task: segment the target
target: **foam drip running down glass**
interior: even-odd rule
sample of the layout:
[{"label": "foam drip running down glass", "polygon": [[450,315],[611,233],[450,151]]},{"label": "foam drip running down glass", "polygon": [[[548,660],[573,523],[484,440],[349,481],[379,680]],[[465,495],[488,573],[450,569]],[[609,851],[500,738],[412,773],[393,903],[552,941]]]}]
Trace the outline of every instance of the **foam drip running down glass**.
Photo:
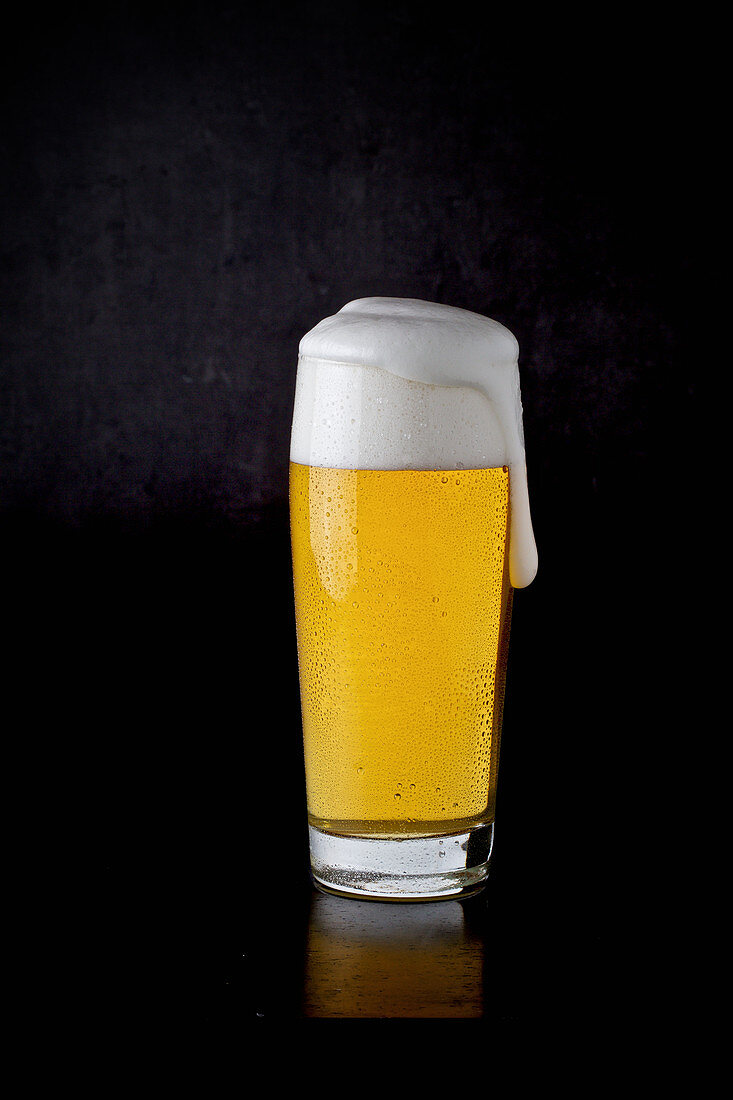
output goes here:
[{"label": "foam drip running down glass", "polygon": [[455,898],[475,892],[485,883],[492,849],[503,703],[513,589],[530,584],[538,566],[528,502],[516,339],[499,323],[461,309],[413,300],[374,298],[355,301],[314,327],[300,342],[290,456],[291,535],[311,864],[317,886],[343,895],[400,900]]}]

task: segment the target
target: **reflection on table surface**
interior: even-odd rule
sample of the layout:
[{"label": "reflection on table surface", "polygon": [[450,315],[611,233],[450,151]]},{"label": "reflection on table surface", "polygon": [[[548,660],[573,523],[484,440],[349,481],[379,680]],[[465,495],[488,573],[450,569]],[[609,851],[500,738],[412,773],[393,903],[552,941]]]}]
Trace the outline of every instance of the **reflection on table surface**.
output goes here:
[{"label": "reflection on table surface", "polygon": [[581,832],[565,835],[564,861],[548,862],[540,850],[517,844],[504,863],[500,852],[492,876],[481,893],[461,901],[398,903],[342,897],[317,890],[309,879],[292,877],[285,892],[268,895],[254,891],[238,912],[232,907],[229,931],[217,924],[212,943],[241,945],[239,961],[223,962],[224,987],[213,988],[206,1012],[215,1011],[222,1027],[237,1025],[243,1014],[269,1020],[281,1018],[524,1020],[608,1018],[627,988],[639,987],[641,971],[631,962],[638,957],[635,919],[623,909],[624,892],[608,888],[601,876],[605,862],[592,863]]},{"label": "reflection on table surface", "polygon": [[480,1018],[484,1014],[485,939],[472,928],[463,903],[447,901],[397,904],[343,898],[314,890],[307,929],[302,996],[302,1015],[307,1017],[378,1018]]}]

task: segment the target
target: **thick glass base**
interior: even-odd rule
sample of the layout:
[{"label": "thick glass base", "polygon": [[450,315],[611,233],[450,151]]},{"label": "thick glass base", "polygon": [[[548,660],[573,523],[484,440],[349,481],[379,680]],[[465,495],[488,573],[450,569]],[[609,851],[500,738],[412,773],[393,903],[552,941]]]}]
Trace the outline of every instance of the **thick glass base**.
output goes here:
[{"label": "thick glass base", "polygon": [[488,824],[457,833],[418,838],[393,838],[353,837],[325,832],[309,825],[311,868],[316,885],[330,892],[346,896],[401,901],[452,899],[466,897],[479,891],[487,881],[495,826]]}]

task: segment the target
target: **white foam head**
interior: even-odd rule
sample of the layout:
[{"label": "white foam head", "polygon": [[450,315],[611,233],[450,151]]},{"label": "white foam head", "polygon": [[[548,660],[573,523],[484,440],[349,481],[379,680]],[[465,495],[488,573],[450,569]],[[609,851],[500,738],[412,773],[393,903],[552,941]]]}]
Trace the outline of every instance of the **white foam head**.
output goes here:
[{"label": "white foam head", "polygon": [[528,585],[537,571],[537,555],[529,511],[516,338],[498,322],[465,310],[413,299],[371,298],[355,300],[319,323],[301,339],[291,443],[291,461],[307,465],[355,469],[460,469],[510,466],[510,579],[515,588]]}]

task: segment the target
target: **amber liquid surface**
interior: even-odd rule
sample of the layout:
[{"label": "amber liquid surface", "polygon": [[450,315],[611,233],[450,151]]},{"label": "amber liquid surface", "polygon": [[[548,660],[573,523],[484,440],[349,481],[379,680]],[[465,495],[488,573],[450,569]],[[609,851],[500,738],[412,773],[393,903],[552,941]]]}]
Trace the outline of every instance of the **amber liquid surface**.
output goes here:
[{"label": "amber liquid surface", "polygon": [[290,489],[292,553],[309,821],[322,830],[354,836],[409,837],[457,831],[494,820],[494,815],[511,602],[506,556],[509,506],[509,473],[505,467],[475,470],[417,471],[342,470],[290,464]]}]

